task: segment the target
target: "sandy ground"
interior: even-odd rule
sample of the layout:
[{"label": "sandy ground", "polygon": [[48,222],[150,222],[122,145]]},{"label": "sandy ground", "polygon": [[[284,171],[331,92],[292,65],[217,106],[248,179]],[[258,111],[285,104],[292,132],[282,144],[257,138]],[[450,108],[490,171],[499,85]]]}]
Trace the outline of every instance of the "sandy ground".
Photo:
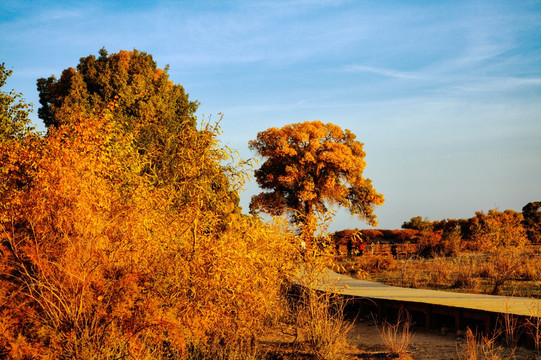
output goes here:
[{"label": "sandy ground", "polygon": [[[423,328],[412,328],[413,338],[408,349],[408,353],[416,360],[435,360],[468,359],[459,355],[466,343],[466,341],[462,333],[458,334],[444,331],[430,330]],[[383,352],[387,349],[380,333],[381,326],[376,326],[371,321],[362,320],[356,322],[348,336],[348,340],[351,345],[361,351],[372,352]],[[534,350],[518,347],[509,359],[511,349],[499,349],[504,352],[501,357],[495,357],[495,359],[541,360],[541,357]],[[496,354],[502,354],[499,350]]]},{"label": "sandy ground", "polygon": [[[453,334],[442,334],[434,330],[418,329],[412,329],[413,335],[408,351],[414,359],[435,360],[458,359],[457,350],[463,342]],[[350,344],[363,351],[374,352],[379,352],[386,351],[387,348],[380,334],[381,326],[377,326],[368,321],[358,321],[352,329],[348,337]]]},{"label": "sandy ground", "polygon": [[[347,359],[378,360],[404,359],[423,360],[483,360],[487,359],[494,360],[541,360],[541,356],[532,349],[516,348],[511,354],[511,349],[505,349],[500,346],[490,355],[474,357],[465,356],[463,349],[466,344],[464,337],[460,334],[450,333],[422,328],[412,328],[413,337],[405,357],[399,358],[390,354],[383,340],[380,332],[381,328],[366,320],[358,320],[348,334],[348,349],[346,349]],[[305,347],[299,348],[304,350],[298,351],[293,355],[292,347],[293,337],[282,333],[268,334],[267,339],[263,341],[275,356],[270,356],[269,359],[292,360],[312,360],[316,359],[312,352]],[[299,334],[298,342],[303,343],[303,335]]]}]

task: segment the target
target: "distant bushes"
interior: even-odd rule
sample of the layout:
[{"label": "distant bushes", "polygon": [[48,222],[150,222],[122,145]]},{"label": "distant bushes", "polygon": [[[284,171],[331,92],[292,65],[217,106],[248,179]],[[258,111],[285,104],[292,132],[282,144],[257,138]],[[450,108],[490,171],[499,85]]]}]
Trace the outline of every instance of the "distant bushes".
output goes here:
[{"label": "distant bushes", "polygon": [[[352,264],[343,261],[347,266],[348,273],[364,279],[370,278],[401,286],[416,287],[425,286],[441,289],[460,289],[470,292],[517,294],[510,289],[518,282],[524,283],[518,292],[524,295],[541,295],[538,290],[527,283],[541,280],[541,263],[539,259],[539,247],[530,243],[527,229],[533,229],[532,221],[536,217],[529,214],[529,227],[525,225],[523,214],[510,210],[500,211],[493,209],[486,213],[478,212],[470,219],[431,221],[416,216],[403,224],[404,230],[344,230],[335,233],[332,238],[340,243],[363,241],[367,243],[365,254]],[[397,244],[398,254],[392,257],[389,253],[390,244]],[[374,243],[387,244],[382,245],[370,246]],[[385,247],[385,251],[379,250],[381,246]],[[413,252],[409,252],[412,244]]]},{"label": "distant bushes", "polygon": [[338,231],[332,234],[332,238],[335,243],[341,244],[345,244],[349,241],[357,242],[362,241],[369,243],[374,242],[416,242],[419,238],[420,231],[414,229],[392,230],[369,229],[357,230],[346,229],[344,230]]},{"label": "distant bushes", "polygon": [[491,251],[503,247],[521,247],[531,242],[532,238],[526,230],[531,229],[533,225],[526,226],[524,214],[510,210],[500,211],[493,209],[486,213],[478,212],[472,217],[468,219],[446,219],[439,221],[431,221],[417,217],[412,218],[401,226],[405,229],[418,230],[421,235],[421,243],[431,250],[437,250],[446,253],[455,253],[462,248],[477,251]]}]

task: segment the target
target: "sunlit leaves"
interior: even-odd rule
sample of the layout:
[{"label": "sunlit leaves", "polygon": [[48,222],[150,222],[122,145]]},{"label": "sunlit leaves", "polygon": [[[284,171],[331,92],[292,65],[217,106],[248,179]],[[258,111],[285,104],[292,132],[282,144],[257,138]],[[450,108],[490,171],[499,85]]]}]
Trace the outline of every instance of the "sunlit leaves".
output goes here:
[{"label": "sunlit leaves", "polygon": [[[232,168],[225,172],[219,161],[226,159],[227,152],[219,150],[213,127],[205,126],[204,131],[186,132],[182,140],[191,141],[192,149],[175,155],[181,157],[174,164],[184,164],[185,178],[156,187],[151,175],[140,171],[144,159],[105,117],[76,121],[49,132],[45,138],[27,138],[9,145],[0,143],[0,167],[4,181],[0,194],[3,200],[0,210],[1,242],[0,269],[5,276],[0,278],[0,327],[9,330],[0,334],[0,351],[13,357],[23,353],[38,358],[100,358],[130,356],[136,358],[183,358],[188,355],[188,344],[214,341],[235,342],[251,336],[279,307],[281,284],[292,272],[292,262],[287,259],[294,253],[287,231],[234,212],[228,193],[215,192],[216,186]],[[230,214],[229,223],[224,224],[225,213]]]},{"label": "sunlit leaves", "polygon": [[[15,138],[22,137],[32,129],[28,116],[31,111],[31,105],[25,102],[21,94],[15,92],[15,91],[6,92],[0,90],[0,142]],[[12,71],[5,68],[5,64],[3,62],[0,66],[0,89],[4,87],[7,79],[12,73]]]},{"label": "sunlit leaves", "polygon": [[522,214],[509,210],[501,212],[496,209],[490,209],[486,215],[482,212],[476,212],[476,216],[469,220],[470,231],[472,232],[471,238],[477,250],[486,251],[498,251],[509,246],[520,247],[524,246],[528,240],[522,222],[523,218]]},{"label": "sunlit leaves", "polygon": [[[28,134],[0,144],[0,274],[0,329],[9,329],[0,333],[0,354],[10,357],[25,356],[37,358],[121,358],[154,359],[187,358],[193,346],[244,342],[265,325],[280,306],[282,284],[292,273],[294,251],[288,230],[239,213],[237,192],[246,177],[233,151],[218,144],[218,124],[202,124],[199,129],[181,116],[171,129],[167,118],[140,113],[130,130],[122,112],[116,112],[118,104],[150,92],[145,77],[133,76],[134,85],[105,107],[99,107],[95,96],[88,93],[91,83],[82,79],[79,67],[77,71],[65,70],[67,89],[51,86],[56,80],[45,81],[42,85],[49,92],[66,91],[64,99],[45,108],[57,123],[43,138]],[[114,57],[117,68],[104,78],[122,83],[122,71],[138,54],[122,53]],[[150,78],[168,92],[176,88],[157,69]]]},{"label": "sunlit leaves", "polygon": [[258,134],[257,139],[250,142],[250,147],[266,160],[255,174],[258,183],[266,192],[253,197],[250,207],[252,211],[261,211],[276,215],[288,213],[295,222],[303,223],[303,217],[310,216],[314,213],[326,213],[328,204],[337,204],[349,208],[352,214],[358,215],[372,225],[376,224],[373,206],[383,204],[383,196],[375,191],[370,180],[361,177],[366,164],[364,160],[365,154],[361,143],[355,140],[356,136],[348,130],[344,131],[336,125],[314,121],[289,125],[279,129],[271,128]]},{"label": "sunlit leaves", "polygon": [[41,107],[37,113],[48,128],[57,127],[99,114],[106,110],[112,114],[109,121],[113,122],[116,128],[133,137],[134,145],[141,154],[145,154],[150,163],[146,163],[146,172],[166,172],[171,169],[163,169],[168,156],[180,146],[189,146],[189,144],[176,144],[181,138],[181,134],[187,130],[195,129],[196,118],[194,114],[198,106],[197,101],[190,101],[182,86],[173,84],[170,80],[167,72],[158,68],[151,55],[136,50],[124,51],[109,55],[103,48],[98,58],[92,55],[81,58],[77,68],[69,68],[63,71],[59,80],[54,77],[38,79]]}]

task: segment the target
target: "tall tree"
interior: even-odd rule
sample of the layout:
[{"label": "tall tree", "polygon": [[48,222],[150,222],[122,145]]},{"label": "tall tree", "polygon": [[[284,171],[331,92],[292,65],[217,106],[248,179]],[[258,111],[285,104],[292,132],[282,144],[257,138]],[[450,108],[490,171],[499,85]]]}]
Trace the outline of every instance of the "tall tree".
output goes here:
[{"label": "tall tree", "polygon": [[198,102],[190,100],[183,87],[170,81],[167,71],[158,68],[151,55],[136,50],[124,51],[109,55],[105,49],[101,49],[97,58],[93,55],[81,58],[77,68],[69,68],[63,71],[58,81],[54,76],[38,79],[37,83],[41,106],[37,113],[48,128],[57,127],[69,122],[99,113],[107,108],[114,114],[111,118],[122,131],[133,134],[136,147],[150,158],[154,167],[160,171],[164,165],[164,161],[173,149],[179,146],[174,143],[176,136],[187,128],[195,128],[196,122],[195,112],[198,106]]},{"label": "tall tree", "polygon": [[[343,131],[340,127],[330,123],[325,124],[319,121],[292,124],[279,128],[271,128],[258,134],[256,140],[250,141],[249,146],[266,160],[254,174],[260,187],[266,191],[252,197],[250,208],[254,213],[260,211],[274,215],[288,214],[293,222],[304,227],[313,222],[316,215],[325,213],[329,204],[336,204],[348,208],[352,214],[357,215],[372,225],[377,225],[376,217],[373,211],[375,205],[381,205],[385,199],[372,186],[371,180],[361,176],[365,167],[363,144],[355,140],[356,136],[348,130]],[[313,228],[308,227],[306,235],[313,236]]]},{"label": "tall tree", "polygon": [[[0,143],[8,139],[19,138],[32,129],[31,123],[28,116],[31,111],[31,105],[25,102],[21,94],[14,91],[6,92],[0,90]],[[8,77],[12,75],[12,70],[7,70],[4,62],[0,66],[0,89],[4,87]]]},{"label": "tall tree", "polygon": [[[58,128],[64,125],[98,116],[105,112],[109,112],[111,116],[107,117],[117,131],[133,138],[133,146],[145,159],[142,165],[142,171],[151,177],[151,181],[158,186],[173,184],[187,191],[179,191],[179,201],[183,202],[192,201],[193,180],[197,178],[200,185],[212,188],[213,192],[204,192],[208,195],[217,194],[211,199],[197,199],[213,209],[217,208],[216,201],[232,202],[234,208],[238,210],[238,195],[236,191],[232,191],[226,168],[219,172],[208,170],[215,166],[221,166],[219,161],[206,164],[192,164],[193,159],[209,159],[209,156],[194,156],[196,151],[215,152],[215,159],[221,158],[220,150],[216,148],[215,129],[208,127],[200,131],[196,129],[196,120],[197,101],[192,101],[181,85],[174,84],[169,78],[167,65],[163,70],[158,68],[151,55],[137,50],[108,54],[105,49],[101,49],[97,58],[93,55],[81,58],[76,68],[69,68],[63,71],[59,80],[53,77],[38,79],[37,84],[41,106],[37,113],[48,128]],[[196,174],[193,169],[199,169]]]}]

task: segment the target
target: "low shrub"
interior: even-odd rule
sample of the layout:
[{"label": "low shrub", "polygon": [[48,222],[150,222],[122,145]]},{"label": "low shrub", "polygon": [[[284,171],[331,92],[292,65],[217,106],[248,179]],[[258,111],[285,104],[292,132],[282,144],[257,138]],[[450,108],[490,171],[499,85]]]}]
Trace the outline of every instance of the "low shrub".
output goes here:
[{"label": "low shrub", "polygon": [[401,309],[399,312],[397,321],[394,325],[387,322],[384,323],[380,332],[382,339],[390,353],[397,356],[401,359],[412,358],[408,356],[408,349],[410,344],[413,339],[414,335],[411,331],[411,317],[407,312]]},{"label": "low shrub", "polygon": [[370,273],[380,271],[392,271],[397,269],[397,262],[392,256],[388,255],[375,255],[371,256],[363,256],[358,258],[357,265],[359,268]]}]

